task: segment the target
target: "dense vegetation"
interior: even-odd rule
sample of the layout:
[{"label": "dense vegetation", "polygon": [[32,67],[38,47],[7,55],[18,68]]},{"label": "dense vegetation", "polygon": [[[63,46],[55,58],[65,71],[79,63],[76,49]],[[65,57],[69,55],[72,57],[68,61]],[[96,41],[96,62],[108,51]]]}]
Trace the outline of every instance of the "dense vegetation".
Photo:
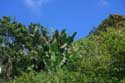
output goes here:
[{"label": "dense vegetation", "polygon": [[76,32],[72,35],[70,36],[66,33],[66,29],[59,32],[58,30],[51,32],[44,27],[38,24],[34,24],[32,23],[28,26],[27,27],[13,20],[9,17],[3,17],[0,21],[0,59],[2,70],[0,75],[1,81],[2,82],[9,81],[9,83],[125,83],[125,17],[120,15],[110,15],[109,18],[105,19],[95,30],[91,31],[89,35],[85,38],[77,40],[78,41],[73,42]]}]

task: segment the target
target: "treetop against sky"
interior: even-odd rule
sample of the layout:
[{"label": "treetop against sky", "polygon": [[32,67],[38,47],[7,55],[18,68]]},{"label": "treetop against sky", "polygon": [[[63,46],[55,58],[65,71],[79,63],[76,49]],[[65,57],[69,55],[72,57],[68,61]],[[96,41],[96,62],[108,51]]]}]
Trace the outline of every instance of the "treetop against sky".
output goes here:
[{"label": "treetop against sky", "polygon": [[61,29],[66,28],[67,30],[70,34],[76,31],[77,33],[78,31],[77,38],[84,37],[95,27],[105,18],[109,16],[109,14],[120,14],[125,15],[125,0],[86,0],[1,0],[0,3],[0,11],[1,9],[0,17],[4,16],[8,16],[15,17],[18,21],[23,23],[27,25],[31,22],[38,23],[40,23],[49,28],[53,28],[61,30]]}]

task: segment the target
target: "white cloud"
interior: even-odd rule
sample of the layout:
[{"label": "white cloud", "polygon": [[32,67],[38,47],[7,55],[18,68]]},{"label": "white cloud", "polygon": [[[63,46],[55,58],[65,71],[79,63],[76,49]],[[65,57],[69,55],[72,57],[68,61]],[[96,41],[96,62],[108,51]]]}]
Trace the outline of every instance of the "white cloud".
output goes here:
[{"label": "white cloud", "polygon": [[100,0],[99,4],[103,6],[108,6],[109,4],[110,3],[106,0]]},{"label": "white cloud", "polygon": [[49,2],[47,1],[51,1],[49,0],[24,0],[24,4],[25,2],[26,7],[33,11],[38,12],[36,11],[41,11],[44,6]]},{"label": "white cloud", "polygon": [[34,15],[34,16],[39,18],[40,17],[42,16],[44,10],[43,10],[45,6],[47,6],[48,3],[51,3],[49,2],[53,0],[23,0],[24,2],[25,7],[29,9],[27,10],[31,12],[30,13]]}]

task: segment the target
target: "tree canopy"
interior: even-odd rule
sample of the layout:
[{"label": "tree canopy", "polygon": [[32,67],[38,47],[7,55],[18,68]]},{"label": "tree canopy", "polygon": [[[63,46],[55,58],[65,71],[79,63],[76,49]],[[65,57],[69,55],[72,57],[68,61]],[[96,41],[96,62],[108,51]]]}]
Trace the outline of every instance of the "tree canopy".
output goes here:
[{"label": "tree canopy", "polygon": [[28,26],[26,26],[6,16],[1,19],[0,20],[0,64],[2,68],[2,73],[0,74],[0,78],[4,81],[8,81],[8,83],[49,83],[47,82],[54,83],[124,83],[125,81],[125,17],[120,15],[111,15],[106,19],[93,31],[86,37],[78,40],[74,42],[74,38],[76,34],[76,32],[69,36],[64,28],[62,31],[55,30],[54,32],[50,32],[47,28],[44,27],[39,24],[34,24],[32,23]]}]

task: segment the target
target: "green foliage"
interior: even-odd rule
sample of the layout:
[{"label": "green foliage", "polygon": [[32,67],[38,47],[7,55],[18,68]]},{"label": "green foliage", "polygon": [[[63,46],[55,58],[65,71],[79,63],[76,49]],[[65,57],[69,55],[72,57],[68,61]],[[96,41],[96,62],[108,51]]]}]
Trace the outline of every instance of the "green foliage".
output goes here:
[{"label": "green foliage", "polygon": [[[47,82],[52,83],[115,83],[119,82],[115,79],[110,79],[103,77],[94,77],[94,75],[92,76],[88,76],[84,74],[82,74],[79,72],[71,72],[59,70],[58,72],[46,73],[48,72],[40,73],[34,73],[24,74],[20,77],[15,80],[8,82],[11,83],[49,83]],[[125,81],[123,80],[122,80],[123,82]]]},{"label": "green foliage", "polygon": [[89,33],[99,34],[98,33],[98,31],[106,31],[107,29],[107,27],[118,29],[123,28],[125,28],[125,16],[112,14],[110,15],[109,16],[109,17],[104,20],[103,20],[101,24],[98,24],[100,25]]},{"label": "green foliage", "polygon": [[111,27],[116,28],[120,28],[125,27],[125,23],[124,25],[125,21],[125,17],[121,15],[110,15],[109,18],[106,19],[100,24],[98,29],[103,30],[107,30],[104,28]]},{"label": "green foliage", "polygon": [[125,60],[125,29],[121,29],[117,30],[118,29],[108,27],[107,30],[107,32],[101,31],[100,30],[99,35],[92,34],[88,37],[83,40],[80,40],[75,43],[74,48],[75,52],[73,56],[77,55],[76,56],[79,58],[76,60],[74,60],[76,65],[73,65],[73,67],[78,68],[79,71],[90,75],[95,75],[95,77],[99,77],[98,76],[102,78],[102,77],[106,77],[110,79],[114,78],[118,80],[123,80],[125,77],[125,62],[124,64]]},{"label": "green foliage", "polygon": [[47,71],[51,72],[52,71],[56,71],[62,67],[63,67],[66,62],[67,64],[66,60],[68,59],[68,50],[72,43],[76,34],[75,32],[72,36],[68,36],[68,35],[65,30],[60,31],[56,30],[54,32],[50,32],[44,27],[39,24],[34,24],[32,23],[27,27],[22,24],[17,22],[9,17],[6,17],[6,16],[1,19],[0,20],[0,53],[1,62],[5,69],[1,72],[4,72],[1,77],[3,77],[9,79],[9,80],[14,78],[19,75],[20,75],[24,72],[29,72],[33,70],[38,72],[43,71]]},{"label": "green foliage", "polygon": [[[31,23],[27,28],[23,25],[16,22],[11,21],[9,17],[4,17],[1,21],[0,27],[6,27],[4,28],[0,28],[1,37],[1,43],[0,52],[5,55],[4,56],[0,56],[2,58],[1,61],[3,61],[3,67],[8,70],[3,72],[1,75],[5,79],[12,79],[11,76],[16,79],[7,82],[10,83],[64,83],[125,83],[125,30],[125,26],[124,17],[119,15],[110,15],[108,19],[104,20],[95,31],[90,34],[85,38],[84,39],[80,39],[77,41],[72,45],[73,39],[76,34],[75,32],[72,36],[68,36],[65,29],[60,32],[56,30],[52,33],[48,32],[48,30],[42,26],[38,25],[40,24],[35,24]],[[8,71],[12,69],[13,71],[12,74]],[[16,29],[13,27],[15,26],[19,27]],[[7,65],[12,65],[12,68],[9,66]],[[12,26],[10,29],[10,25]]]}]

